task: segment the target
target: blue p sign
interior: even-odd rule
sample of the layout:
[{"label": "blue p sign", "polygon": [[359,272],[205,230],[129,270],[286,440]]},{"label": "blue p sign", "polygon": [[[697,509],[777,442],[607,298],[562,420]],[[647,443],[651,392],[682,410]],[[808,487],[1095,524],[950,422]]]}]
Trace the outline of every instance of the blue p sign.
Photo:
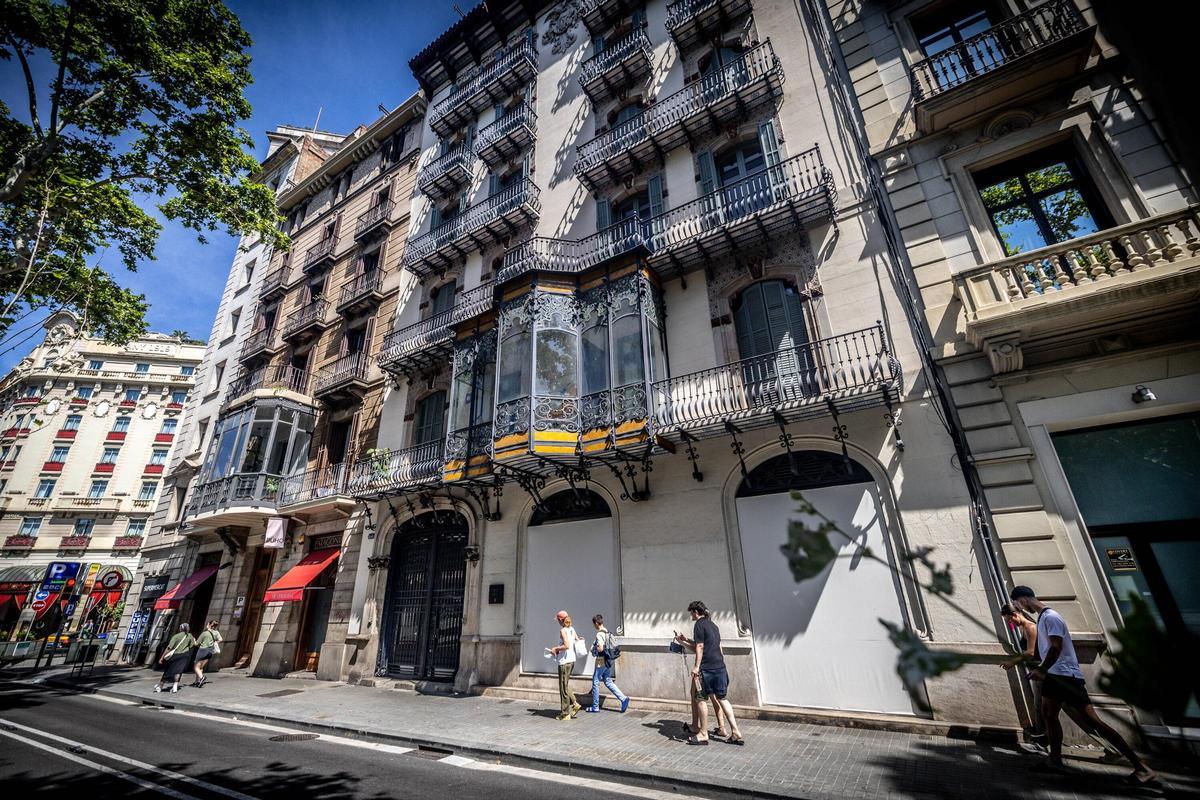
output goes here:
[{"label": "blue p sign", "polygon": [[51,562],[48,567],[41,586],[43,590],[60,592],[68,580],[76,579],[81,565],[77,562]]}]

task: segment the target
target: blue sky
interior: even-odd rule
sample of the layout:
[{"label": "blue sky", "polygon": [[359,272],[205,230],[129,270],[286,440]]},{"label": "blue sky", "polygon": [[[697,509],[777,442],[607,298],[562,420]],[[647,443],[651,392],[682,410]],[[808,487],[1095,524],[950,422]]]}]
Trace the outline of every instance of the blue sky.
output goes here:
[{"label": "blue sky", "polygon": [[[265,131],[279,123],[312,127],[321,108],[320,129],[345,133],[379,117],[378,104],[393,108],[417,90],[407,66],[408,60],[459,17],[447,0],[386,2],[320,0],[225,0],[254,40],[251,68],[256,81],[246,91],[254,112],[244,125],[259,145],[256,154],[261,160],[266,150]],[[105,260],[123,284],[145,294],[150,305],[148,320],[151,330],[166,331],[182,328],[199,338],[207,338],[237,241],[223,234],[209,234],[207,244],[199,244],[194,233],[168,223],[159,240],[156,260],[142,265],[136,273],[127,272],[115,258]],[[17,63],[0,61],[0,94],[14,110],[25,105],[24,86]],[[0,356],[0,376],[22,357],[32,343]],[[471,0],[459,0],[464,11],[476,4]]]}]

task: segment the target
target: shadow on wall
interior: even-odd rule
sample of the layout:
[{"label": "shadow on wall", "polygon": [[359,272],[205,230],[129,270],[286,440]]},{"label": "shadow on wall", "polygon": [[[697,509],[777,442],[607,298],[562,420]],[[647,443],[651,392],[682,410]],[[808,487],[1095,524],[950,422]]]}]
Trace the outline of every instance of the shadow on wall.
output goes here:
[{"label": "shadow on wall", "polygon": [[567,238],[579,217],[582,208],[587,197],[587,191],[582,184],[577,184],[573,193],[564,210],[563,214],[556,227],[553,236],[557,238]]},{"label": "shadow on wall", "polygon": [[590,41],[586,35],[580,38],[583,44],[575,47],[569,56],[556,86],[556,95],[552,105],[552,111],[557,112],[569,104],[580,95],[582,91],[578,77],[580,68],[590,49]]},{"label": "shadow on wall", "polygon": [[573,177],[573,165],[576,159],[576,142],[587,120],[589,104],[584,103],[579,105],[576,113],[569,124],[568,129],[555,153],[554,162],[554,168],[549,184],[552,188]]},{"label": "shadow on wall", "polygon": [[662,91],[671,70],[678,59],[676,58],[677,50],[674,46],[670,46],[665,49],[661,60],[654,68],[650,85],[647,91],[647,98],[658,98]]}]

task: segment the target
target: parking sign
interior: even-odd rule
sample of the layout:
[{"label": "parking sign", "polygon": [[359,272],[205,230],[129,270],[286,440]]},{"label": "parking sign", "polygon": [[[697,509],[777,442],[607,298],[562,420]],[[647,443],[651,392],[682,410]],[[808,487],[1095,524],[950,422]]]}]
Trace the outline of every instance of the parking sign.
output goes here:
[{"label": "parking sign", "polygon": [[50,562],[42,582],[41,589],[48,592],[61,592],[68,581],[74,580],[79,574],[80,562]]}]

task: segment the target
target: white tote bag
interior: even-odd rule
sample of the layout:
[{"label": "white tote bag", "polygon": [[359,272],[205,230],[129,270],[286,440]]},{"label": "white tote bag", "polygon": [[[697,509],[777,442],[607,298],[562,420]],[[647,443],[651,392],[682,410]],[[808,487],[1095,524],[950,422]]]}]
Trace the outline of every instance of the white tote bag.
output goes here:
[{"label": "white tote bag", "polygon": [[589,653],[588,648],[584,639],[580,638],[572,626],[571,631],[573,641],[572,643],[576,657],[586,657]]}]

